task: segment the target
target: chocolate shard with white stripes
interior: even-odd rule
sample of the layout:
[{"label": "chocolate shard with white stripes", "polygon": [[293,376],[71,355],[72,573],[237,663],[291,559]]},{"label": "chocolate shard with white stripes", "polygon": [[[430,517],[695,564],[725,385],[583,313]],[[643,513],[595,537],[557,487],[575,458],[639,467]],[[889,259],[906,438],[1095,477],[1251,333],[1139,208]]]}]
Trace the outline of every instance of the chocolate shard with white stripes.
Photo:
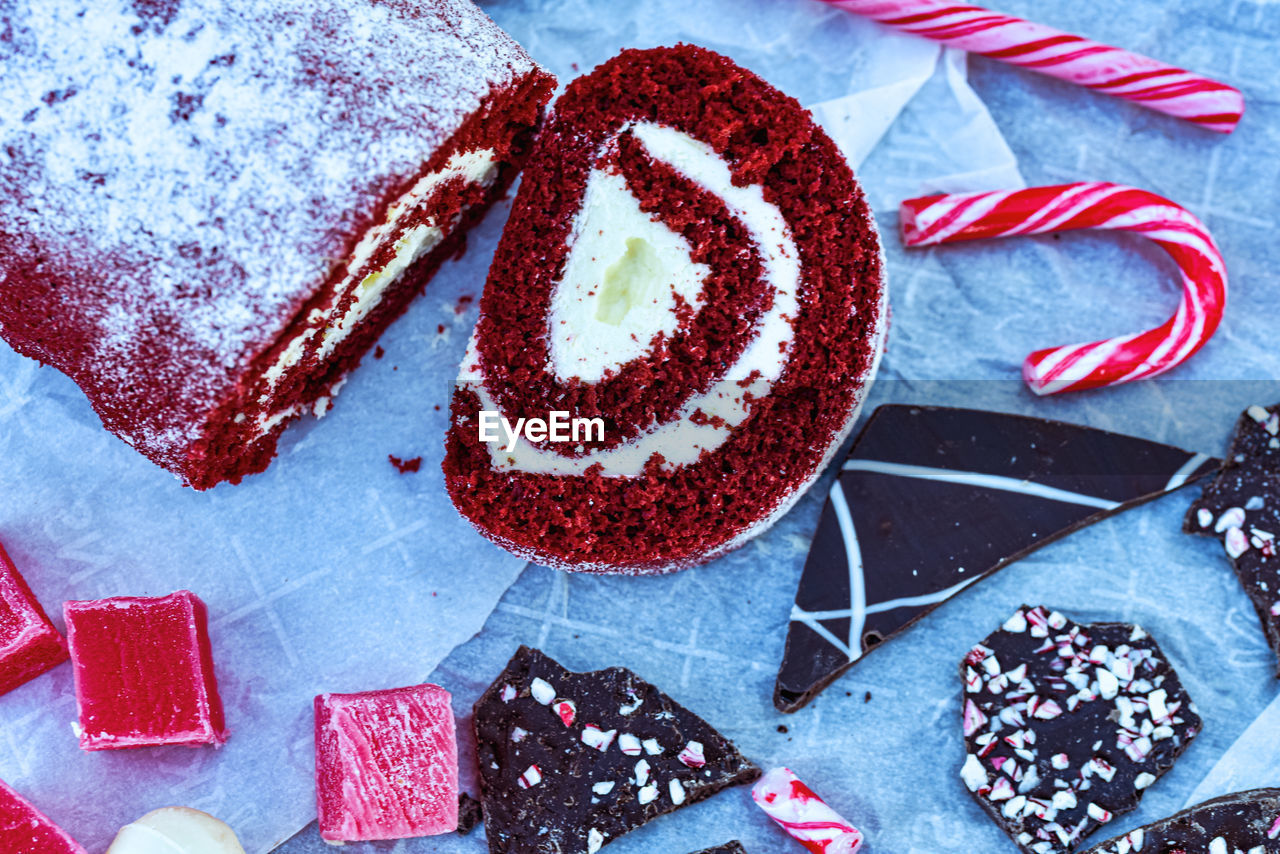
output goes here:
[{"label": "chocolate shard with white stripes", "polygon": [[1115,623],[1078,624],[1051,608],[1023,606],[996,631],[968,652],[959,669],[964,687],[962,721],[967,754],[959,776],[983,809],[1028,854],[1066,854],[1081,839],[1113,819],[1137,808],[1145,790],[1169,769],[1202,728],[1194,704],[1158,645],[1140,626]]},{"label": "chocolate shard with white stripes", "polygon": [[954,408],[889,405],[877,408],[860,434],[827,500],[800,581],[774,697],[775,706],[786,713],[802,707],[876,645],[892,637],[968,586],[1037,548],[1096,521],[1162,495],[1219,468],[1221,461],[1157,442],[1078,425],[1002,413]]},{"label": "chocolate shard with white stripes", "polygon": [[474,715],[486,832],[491,854],[592,854],[605,844],[655,818],[712,795],[729,786],[753,782],[761,770],[744,758],[730,741],[697,716],[626,668],[572,673],[538,650],[521,647],[501,674],[475,704]]},{"label": "chocolate shard with white stripes", "polygon": [[722,845],[696,852],[696,854],[747,854],[741,843],[736,840]]},{"label": "chocolate shard with white stripes", "polygon": [[1236,426],[1224,466],[1216,478],[1206,484],[1200,499],[1190,506],[1184,525],[1187,532],[1217,537],[1221,541],[1239,579],[1256,610],[1270,646],[1280,658],[1280,566],[1276,538],[1280,533],[1280,408],[1279,404],[1273,407],[1251,406],[1241,416]]},{"label": "chocolate shard with white stripes", "polygon": [[1280,854],[1280,788],[1261,788],[1227,795],[1201,803],[1158,822],[1133,830],[1090,849],[1082,854],[1170,854],[1200,852],[1211,854]]}]

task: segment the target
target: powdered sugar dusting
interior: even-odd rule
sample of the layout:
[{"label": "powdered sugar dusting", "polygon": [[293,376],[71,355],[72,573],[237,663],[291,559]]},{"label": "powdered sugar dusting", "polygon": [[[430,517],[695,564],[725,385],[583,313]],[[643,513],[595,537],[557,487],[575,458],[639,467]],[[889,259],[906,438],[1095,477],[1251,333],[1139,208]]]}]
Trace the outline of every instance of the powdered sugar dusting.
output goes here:
[{"label": "powdered sugar dusting", "polygon": [[[319,289],[390,200],[489,94],[535,68],[525,52],[467,0],[319,0],[249,0],[234,5],[201,0],[0,0],[6,19],[0,43],[0,231],[7,235],[0,259],[0,319],[4,334],[21,349],[71,371],[106,410],[181,391],[182,398],[137,430],[132,443],[158,454],[176,454],[197,435],[202,415],[231,388],[239,372],[271,343],[301,304]],[[73,328],[82,352],[63,352],[58,337]],[[29,341],[45,316],[56,316],[55,332]]]}]

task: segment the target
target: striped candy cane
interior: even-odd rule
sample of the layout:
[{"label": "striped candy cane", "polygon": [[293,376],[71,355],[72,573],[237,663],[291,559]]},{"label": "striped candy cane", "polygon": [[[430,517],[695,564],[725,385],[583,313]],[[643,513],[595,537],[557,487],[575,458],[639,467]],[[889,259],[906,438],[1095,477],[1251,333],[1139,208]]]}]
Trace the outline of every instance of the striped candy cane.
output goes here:
[{"label": "striped candy cane", "polygon": [[863,840],[861,833],[837,814],[787,768],[777,768],[768,772],[753,786],[752,795],[754,802],[773,820],[812,854],[854,854],[861,848]]},{"label": "striped candy cane", "polygon": [[1181,118],[1221,133],[1231,133],[1244,112],[1243,96],[1237,89],[1156,60],[1021,19],[973,6],[938,0],[826,0],[832,4],[904,31],[937,40],[961,49],[1029,69],[1137,103],[1148,108]]},{"label": "striped candy cane", "polygon": [[923,246],[963,240],[1012,236],[1078,229],[1109,229],[1135,232],[1149,238],[1168,252],[1180,270],[1184,290],[1177,312],[1161,326],[1140,333],[1092,342],[1034,351],[1024,362],[1023,377],[1032,390],[1041,395],[1114,385],[1157,375],[1186,361],[1205,344],[1220,324],[1227,296],[1227,275],[1224,260],[1208,231],[1197,217],[1173,202],[1143,190],[1105,182],[1086,182],[1011,191],[932,196],[904,201],[899,212],[904,243],[908,246]]}]

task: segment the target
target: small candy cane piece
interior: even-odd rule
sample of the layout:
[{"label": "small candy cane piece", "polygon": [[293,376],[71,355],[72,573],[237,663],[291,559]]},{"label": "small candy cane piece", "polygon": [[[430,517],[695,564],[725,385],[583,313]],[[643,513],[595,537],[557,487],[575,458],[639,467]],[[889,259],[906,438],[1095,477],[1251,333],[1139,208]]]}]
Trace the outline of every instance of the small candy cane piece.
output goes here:
[{"label": "small candy cane piece", "polygon": [[771,818],[806,849],[814,854],[855,854],[861,847],[863,840],[862,834],[837,814],[787,768],[776,768],[765,774],[752,788],[753,801]]},{"label": "small candy cane piece", "polygon": [[826,0],[832,4],[903,31],[933,39],[975,53],[1067,81],[1183,119],[1220,133],[1232,133],[1244,111],[1243,95],[1237,89],[1150,58],[981,7],[938,0]]},{"label": "small candy cane piece", "polygon": [[1202,222],[1179,205],[1146,191],[1111,183],[1088,182],[1021,190],[933,196],[903,201],[900,212],[902,236],[906,246],[924,246],[956,241],[1083,229],[1124,230],[1144,235],[1166,250],[1179,267],[1184,291],[1176,313],[1161,326],[1140,333],[1093,342],[1039,350],[1028,357],[1023,365],[1023,378],[1035,393],[1042,395],[1114,385],[1157,375],[1186,361],[1208,341],[1221,321],[1227,297],[1227,271],[1219,250]]}]

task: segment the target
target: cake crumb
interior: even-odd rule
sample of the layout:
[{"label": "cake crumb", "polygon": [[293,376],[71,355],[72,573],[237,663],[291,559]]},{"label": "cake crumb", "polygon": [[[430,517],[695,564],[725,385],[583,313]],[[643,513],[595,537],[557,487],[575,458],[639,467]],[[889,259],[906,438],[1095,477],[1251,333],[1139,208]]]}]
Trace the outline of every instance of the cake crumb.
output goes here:
[{"label": "cake crumb", "polygon": [[400,474],[415,473],[419,471],[421,466],[422,460],[421,456],[410,459],[402,459],[393,455],[388,455],[389,462],[398,470]]},{"label": "cake crumb", "polygon": [[374,354],[374,358],[378,360],[382,359],[385,354],[384,349],[379,345],[375,347]]},{"label": "cake crumb", "polygon": [[455,313],[460,315],[464,313],[469,305],[474,301],[474,297],[471,295],[464,295],[459,298],[455,308]]}]

